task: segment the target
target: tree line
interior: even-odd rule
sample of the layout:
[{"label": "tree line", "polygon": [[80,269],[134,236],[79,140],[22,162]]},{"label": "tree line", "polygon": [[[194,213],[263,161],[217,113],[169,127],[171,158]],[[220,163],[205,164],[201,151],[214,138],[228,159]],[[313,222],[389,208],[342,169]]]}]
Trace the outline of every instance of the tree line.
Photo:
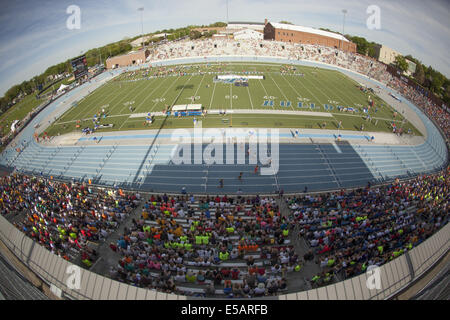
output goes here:
[{"label": "tree line", "polygon": [[[25,96],[36,92],[39,88],[43,88],[54,82],[48,77],[66,73],[72,73],[71,61],[74,57],[63,62],[54,65],[47,68],[43,73],[21,83],[13,86],[5,92],[4,96],[0,98],[0,113],[2,114],[13,106],[13,100],[19,97],[19,95]],[[107,58],[126,53],[132,50],[131,42],[142,36],[139,35],[133,38],[121,40],[117,42],[111,43],[101,47],[91,49],[84,53],[86,57],[88,68],[98,64],[104,64]],[[159,30],[147,35],[164,33],[168,34],[167,40],[174,40],[189,36],[192,40],[202,37],[210,37],[217,32],[213,31],[202,34],[195,32],[191,29],[206,27],[225,27],[227,24],[223,22],[216,22],[209,25],[191,25],[176,29],[169,29]],[[159,38],[148,40],[145,45],[155,42],[159,42],[165,38],[160,36]]]},{"label": "tree line", "polygon": [[[416,65],[416,70],[409,78],[413,80],[422,87],[429,90],[442,100],[448,105],[450,105],[450,80],[445,76],[430,66],[426,66],[419,60],[410,55],[402,56],[401,55],[396,57],[394,64],[397,68],[404,72],[409,68],[406,59],[415,63]],[[357,48],[357,53],[377,59],[377,52],[376,48],[379,44],[367,40],[363,37],[353,36],[346,34],[345,37],[352,42],[356,44]],[[323,30],[339,34],[342,34],[328,29],[321,28]]]},{"label": "tree line", "polygon": [[[5,92],[4,96],[0,98],[0,111],[2,115],[6,111],[13,106],[13,100],[17,98],[20,95],[25,96],[37,92],[39,88],[43,88],[53,82],[49,77],[65,73],[71,73],[72,71],[71,62],[72,58],[65,61],[49,67],[42,73],[29,80],[26,80],[19,84],[13,86]],[[102,62],[104,64],[107,58],[125,53],[131,50],[132,48],[128,40],[122,40],[97,48],[90,49],[85,53],[88,67],[91,67]]]},{"label": "tree line", "polygon": [[[395,65],[404,72],[407,68],[407,64],[405,58],[416,63],[416,70],[412,77],[415,82],[434,93],[446,103],[449,104],[450,100],[450,81],[442,74],[430,66],[426,66],[410,55],[400,56],[396,59]],[[0,114],[5,112],[13,105],[12,101],[21,94],[23,96],[31,94],[51,83],[49,76],[72,72],[71,63],[72,58],[65,61],[47,68],[43,73],[21,83],[13,86],[5,92],[4,96],[0,98]],[[122,54],[133,50],[130,42],[142,36],[142,34],[130,39],[125,39],[97,48],[90,49],[85,53],[87,62],[89,68],[97,64],[104,64],[107,58]],[[196,39],[204,37],[211,37],[217,32],[214,30],[203,33],[192,29],[198,28],[217,27],[225,27],[227,24],[223,22],[216,22],[209,25],[192,25],[175,29],[166,29],[156,31],[146,35],[159,34],[163,33],[167,35],[166,40],[172,41],[186,37],[192,39]],[[347,35],[344,36],[357,45],[357,52],[376,59],[376,49],[377,43],[368,41],[362,37]],[[147,40],[145,44],[148,45],[165,39],[164,37],[161,37],[153,39]],[[341,33],[324,28],[320,29],[339,34]],[[283,23],[291,23],[284,20]]]}]

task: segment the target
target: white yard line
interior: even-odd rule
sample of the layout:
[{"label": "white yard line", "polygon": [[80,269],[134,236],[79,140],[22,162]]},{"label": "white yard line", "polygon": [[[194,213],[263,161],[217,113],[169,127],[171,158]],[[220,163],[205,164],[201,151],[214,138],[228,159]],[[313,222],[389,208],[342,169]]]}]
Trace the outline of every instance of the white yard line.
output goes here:
[{"label": "white yard line", "polygon": [[[294,89],[296,93],[300,96],[300,95],[294,87],[292,87],[292,86],[289,81],[288,81],[285,79],[288,84]],[[335,121],[338,122],[338,121],[334,116],[334,114],[330,112],[330,113]],[[319,102],[318,102],[316,103],[321,103]]]},{"label": "white yard line", "polygon": [[[266,96],[270,96],[269,95],[265,87],[260,79],[258,79],[266,94]],[[272,109],[274,109],[274,106],[272,106]],[[266,99],[269,100],[271,99]]]},{"label": "white yard line", "polygon": [[[331,95],[327,95],[324,91],[319,88],[321,87],[316,86],[313,81],[315,81],[319,82],[319,80],[313,80],[308,78],[307,80],[326,97],[328,97],[328,100],[333,99],[335,99],[331,97],[336,94],[337,95],[338,95],[340,100],[342,100],[342,102],[340,103],[344,104],[344,100],[346,104],[347,102],[345,96],[344,99],[340,99],[343,97],[338,94],[339,92],[338,88],[336,91],[331,92]],[[348,105],[352,105],[354,103],[352,103]],[[332,80],[331,82],[333,82]]]},{"label": "white yard line", "polygon": [[251,97],[248,85],[247,88],[247,89],[250,101],[252,109],[254,109],[254,108]]},{"label": "white yard line", "polygon": [[[125,119],[122,124],[119,128],[119,131],[123,126],[130,118],[129,117]],[[141,122],[143,121],[141,120],[140,120]]]},{"label": "white yard line", "polygon": [[[286,78],[284,75],[281,75],[282,78],[288,83],[290,87],[294,90],[298,97],[302,97],[301,96],[299,93],[291,84]],[[293,107],[292,103],[291,106],[294,111],[295,109]]]},{"label": "white yard line", "polygon": [[[176,96],[171,105],[173,105],[177,100],[180,96],[183,91],[184,90],[180,90],[180,93]],[[191,80],[193,75],[191,75],[191,77],[182,85],[184,86]]]},{"label": "white yard line", "polygon": [[[163,98],[168,91],[175,83],[176,82],[180,79],[180,76],[178,76],[178,78],[174,81],[172,83],[166,90],[166,91],[162,94]],[[119,131],[123,126],[130,118],[127,118],[119,128]],[[155,107],[155,106],[159,104],[159,102],[158,102],[154,104],[152,108],[149,112],[152,112]]]},{"label": "white yard line", "polygon": [[150,94],[149,94],[144,98],[145,99],[141,101],[135,109],[136,113],[137,111],[140,107],[141,106],[142,106],[147,99],[152,96],[155,91],[161,87],[161,85],[165,82],[167,78],[168,78],[170,77],[166,77],[157,87],[152,90]]},{"label": "white yard line", "polygon": [[198,87],[195,93],[194,94],[194,102],[195,100],[195,96],[196,98],[199,88],[200,90],[201,84],[203,81],[205,77],[205,74],[204,74]]},{"label": "white yard line", "polygon": [[[164,97],[166,94],[172,87],[181,77],[182,76],[178,76],[178,78],[174,81],[172,83],[166,90],[162,95]],[[156,103],[155,103],[150,111],[150,112],[154,110],[157,104],[158,106],[159,102],[158,102]],[[184,85],[193,77],[191,76],[187,82],[182,85]]]},{"label": "white yard line", "polygon": [[[304,84],[295,77],[294,77],[297,81],[298,82],[308,91],[317,99],[317,102],[314,103],[319,104],[320,104],[320,100],[307,88]],[[330,112],[332,114],[333,118],[337,123],[339,121],[334,117],[334,113]],[[328,101],[328,99],[325,100]],[[326,95],[325,96],[326,98]]]},{"label": "white yard line", "polygon": [[[133,115],[131,114],[124,114],[120,115],[116,115],[108,116],[107,118],[119,117],[123,117]],[[67,121],[58,123],[58,125],[66,124],[70,123],[74,123],[79,120],[70,120],[72,121]],[[91,120],[93,118],[87,118],[85,119],[80,119],[83,121]]]},{"label": "white yard line", "polygon": [[285,101],[288,101],[288,99],[284,93],[272,77],[270,77],[271,79],[275,84],[279,90],[281,94],[282,94],[285,99]]},{"label": "white yard line", "polygon": [[[135,101],[134,99],[140,100],[138,99],[137,98],[145,91],[143,90],[135,96],[133,100],[134,101]],[[122,114],[123,110],[127,107],[130,107],[126,105],[124,107],[123,106],[119,112],[119,114]],[[162,82],[166,81],[165,80],[163,81],[157,86],[158,87],[154,89],[153,88],[152,93],[158,88],[160,87],[158,86],[161,86]],[[143,102],[144,101],[150,96],[148,94],[144,99],[139,105],[140,106]],[[136,111],[139,108],[137,107],[133,109]]]},{"label": "white yard line", "polygon": [[[119,106],[121,105],[123,101],[126,101],[126,99],[131,98],[133,93],[138,92],[145,86],[142,85],[146,83],[144,81],[142,84],[137,86],[132,90],[129,91],[125,96],[120,99],[115,107],[110,110],[110,113],[113,113],[113,109],[114,110]],[[122,106],[121,109],[122,110],[123,110]],[[120,115],[120,112],[119,113]]]},{"label": "white yard line", "polygon": [[[98,96],[99,97],[93,99],[92,104],[98,100],[103,101],[108,98],[109,98],[114,95],[114,98],[118,96],[120,94],[120,90],[116,90],[118,91],[116,92],[113,90],[111,90],[111,93],[107,94],[102,94]],[[74,120],[78,120],[78,117],[83,113],[87,113],[89,109],[83,108],[80,112],[79,111],[74,119],[73,117]],[[86,99],[90,96],[94,94],[97,89],[90,93],[84,98]],[[81,101],[78,104],[77,102],[78,107],[80,105]],[[77,110],[77,107],[76,107],[72,110]],[[108,99],[108,101],[112,101],[112,99]],[[104,102],[103,104],[107,104],[108,103]],[[115,95],[113,94],[116,93]]]},{"label": "white yard line", "polygon": [[320,99],[316,98],[318,97],[314,95],[302,82],[297,79],[297,77],[294,77],[297,82],[301,84],[312,96],[313,97],[318,101],[314,103],[320,103]]},{"label": "white yard line", "polygon": [[[104,88],[106,87],[102,87],[109,83],[107,82],[101,86],[93,91],[89,93],[85,96],[79,101],[78,100],[77,105],[80,105],[82,101],[83,101],[91,96],[96,90]],[[61,115],[60,119],[62,119],[63,117],[67,117],[74,111],[78,109],[71,106],[71,108]],[[77,117],[73,118],[76,119],[84,110],[84,109],[77,113]],[[106,95],[109,96],[113,94],[115,92],[112,92],[108,94]],[[98,99],[99,98],[95,99],[94,100],[94,101]],[[103,97],[103,95],[99,96],[102,97]],[[88,91],[90,90],[88,89],[87,89]],[[55,124],[57,123],[56,121]]]},{"label": "white yard line", "polygon": [[232,93],[232,85],[230,82],[230,101],[231,111],[233,109],[232,102],[233,98]]},{"label": "white yard line", "polygon": [[[358,95],[355,94],[351,89],[354,89],[354,87],[352,88],[352,86],[350,85],[346,85],[344,86],[349,88],[349,90],[350,94],[355,98],[359,99]],[[343,79],[348,81],[349,79],[351,80],[353,80],[344,75],[339,73],[339,75],[343,77]],[[334,84],[334,82],[332,82],[332,84],[338,91],[338,89]],[[357,84],[356,82],[353,83]]]},{"label": "white yard line", "polygon": [[210,104],[208,110],[212,109],[211,108],[214,96],[214,94],[217,82],[215,82],[214,85],[213,92],[211,98]]}]

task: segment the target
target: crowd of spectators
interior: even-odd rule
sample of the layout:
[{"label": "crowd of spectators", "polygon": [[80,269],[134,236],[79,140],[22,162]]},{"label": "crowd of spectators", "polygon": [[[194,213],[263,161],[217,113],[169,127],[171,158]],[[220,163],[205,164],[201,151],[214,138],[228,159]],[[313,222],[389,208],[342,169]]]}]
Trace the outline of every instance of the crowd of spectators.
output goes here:
[{"label": "crowd of spectators", "polygon": [[194,57],[219,56],[233,55],[277,57],[292,60],[306,60],[324,63],[340,67],[366,75],[383,83],[395,89],[426,112],[427,115],[437,122],[448,138],[450,134],[450,114],[440,106],[435,104],[421,92],[392,76],[387,70],[387,66],[369,57],[347,52],[340,51],[334,48],[309,44],[290,43],[262,40],[246,40],[238,41],[230,39],[223,40],[213,39],[191,40],[168,42],[157,47],[146,60],[152,62],[160,60]]},{"label": "crowd of spectators", "polygon": [[388,84],[390,86],[416,105],[420,107],[426,114],[430,118],[434,120],[444,133],[447,139],[450,138],[450,114],[440,106],[436,105],[430,98],[423,94],[419,91],[409,86],[404,82],[398,78],[392,77]]},{"label": "crowd of spectators", "polygon": [[303,59],[335,65],[365,74],[378,80],[386,82],[390,79],[390,75],[386,72],[386,66],[370,58],[356,54],[339,51],[333,48],[323,46],[306,44],[288,43],[273,41],[245,40],[244,41],[208,39],[204,40],[193,40],[173,42],[166,43],[157,47],[146,60],[151,62],[162,60],[193,57],[233,55],[278,57],[293,60],[298,60]]},{"label": "crowd of spectators", "polygon": [[126,195],[122,190],[105,190],[95,189],[85,184],[59,182],[49,179],[23,175],[15,173],[0,178],[0,211],[3,216],[19,215],[18,220],[15,225],[28,236],[36,241],[57,255],[73,262],[82,262],[85,266],[90,267],[97,257],[95,250],[89,247],[88,242],[95,242],[102,241],[117,228],[119,223],[139,204],[139,194]]},{"label": "crowd of spectators", "polygon": [[343,280],[363,273],[371,265],[382,265],[418,245],[447,223],[450,197],[450,167],[443,171],[436,174],[420,176],[412,180],[404,182],[397,181],[388,185],[351,191],[342,191],[331,193],[293,197],[285,200],[292,211],[299,235],[307,241],[312,250],[312,254],[322,269],[321,273],[310,279],[314,285],[325,285],[336,275]]},{"label": "crowd of spectators", "polygon": [[[197,199],[189,196],[171,197],[152,196],[145,204],[142,213],[142,219],[134,220],[132,227],[126,230],[117,243],[111,243],[111,249],[121,253],[122,257],[116,267],[111,269],[111,276],[117,280],[143,287],[184,294],[196,294],[213,295],[218,289],[220,294],[230,297],[251,297],[276,294],[287,287],[287,273],[299,269],[300,260],[288,240],[290,219],[282,216],[274,199],[254,197],[247,198],[209,197]],[[192,285],[199,285],[200,290],[192,290]]]},{"label": "crowd of spectators", "polygon": [[[125,194],[122,190],[94,189],[85,184],[60,182],[49,179],[18,174],[11,174],[0,178],[0,211],[3,216],[18,215],[20,219],[14,224],[27,235],[54,253],[70,261],[77,259],[89,267],[97,257],[96,251],[88,246],[88,242],[100,242],[108,237],[128,215],[142,201],[142,211],[120,235],[118,241],[109,243],[110,248],[121,256],[118,264],[110,268],[110,277],[122,282],[145,288],[152,288],[172,293],[192,295],[238,297],[255,297],[286,292],[291,274],[301,270],[306,260],[314,260],[321,269],[320,273],[309,279],[314,287],[359,275],[373,265],[381,266],[423,242],[448,222],[450,178],[450,167],[439,173],[419,176],[409,181],[396,181],[388,185],[363,188],[349,191],[344,190],[323,194],[306,194],[284,199],[292,213],[282,216],[275,198],[261,197],[229,197],[225,196],[207,197],[152,195],[146,201],[138,194]],[[300,258],[291,242],[290,234],[306,241],[312,250]]]},{"label": "crowd of spectators", "polygon": [[[314,195],[289,196],[286,201],[293,214],[283,217],[275,199],[255,197],[232,197],[153,196],[144,203],[141,217],[133,220],[117,242],[110,243],[110,248],[122,256],[117,265],[109,270],[112,278],[141,287],[154,288],[171,293],[213,295],[219,292],[229,297],[254,297],[277,294],[288,287],[288,273],[300,270],[305,260],[315,260],[322,271],[309,280],[316,286],[358,275],[366,271],[369,266],[383,264],[411,249],[425,240],[448,222],[450,172],[448,168],[437,174],[419,176],[412,180],[376,187]],[[57,255],[72,261],[79,259],[89,268],[98,255],[88,244],[105,240],[140,202],[140,194],[126,194],[119,189],[110,190],[94,189],[85,184],[67,183],[14,173],[0,178],[0,213],[5,216],[18,215],[21,219],[14,224],[27,235]],[[449,114],[420,92],[388,74],[385,65],[366,57],[319,46],[252,40],[248,41],[218,40],[207,39],[200,41],[183,41],[167,43],[157,47],[149,57],[150,61],[187,57],[233,55],[275,56],[293,60],[304,59],[335,65],[367,75],[388,85],[420,107],[449,135]],[[164,76],[183,73],[187,70],[181,66],[171,67],[160,67],[128,74],[128,80],[138,76]],[[289,242],[289,235],[296,229],[299,237],[306,240],[312,250],[300,258]],[[189,288],[200,288],[190,292]]]}]

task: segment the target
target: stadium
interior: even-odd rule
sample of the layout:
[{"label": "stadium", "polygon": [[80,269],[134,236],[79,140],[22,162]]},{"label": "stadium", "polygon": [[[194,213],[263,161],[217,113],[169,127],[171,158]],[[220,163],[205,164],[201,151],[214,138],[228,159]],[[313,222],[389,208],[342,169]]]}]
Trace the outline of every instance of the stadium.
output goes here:
[{"label": "stadium", "polygon": [[[106,69],[89,75],[84,55],[72,60],[73,74],[78,84],[58,92],[21,120],[0,156],[1,169],[0,230],[2,265],[14,260],[15,268],[3,267],[1,293],[11,299],[65,299],[190,300],[207,299],[326,300],[374,300],[399,299],[447,257],[449,246],[448,210],[450,174],[448,163],[449,112],[433,98],[411,85],[386,64],[356,52],[356,45],[341,36],[265,20],[263,33],[256,39],[234,39],[230,37],[189,38],[165,41],[105,60]],[[3,279],[17,279],[17,269],[22,276],[17,285]],[[282,38],[284,28],[293,32]],[[381,280],[371,282],[376,273]],[[419,297],[417,291],[407,299]]]}]

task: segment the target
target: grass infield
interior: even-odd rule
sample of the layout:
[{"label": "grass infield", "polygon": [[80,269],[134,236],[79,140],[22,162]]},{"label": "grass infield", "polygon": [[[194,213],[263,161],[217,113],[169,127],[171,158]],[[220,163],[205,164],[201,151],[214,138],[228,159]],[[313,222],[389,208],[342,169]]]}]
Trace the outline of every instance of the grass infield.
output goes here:
[{"label": "grass infield", "polygon": [[20,120],[24,119],[27,114],[46,100],[42,99],[37,99],[35,94],[31,94],[23,98],[20,102],[13,106],[3,114],[1,114],[0,119],[0,132],[4,135],[8,134],[11,130],[11,124],[16,120]]},{"label": "grass infield", "polygon": [[[408,122],[403,122],[402,114],[396,114],[394,109],[372,92],[360,90],[358,83],[338,71],[309,67],[254,63],[211,63],[151,68],[147,68],[134,72],[126,72],[108,82],[77,103],[49,127],[46,131],[49,135],[69,133],[87,127],[93,128],[93,116],[105,109],[106,118],[101,117],[100,124],[113,124],[112,128],[98,129],[98,131],[118,131],[161,128],[163,117],[157,116],[151,125],[146,124],[144,114],[162,111],[170,105],[192,103],[201,104],[205,110],[248,110],[243,113],[220,115],[208,114],[204,117],[197,117],[202,123],[203,127],[243,127],[256,128],[260,127],[273,128],[312,128],[337,129],[340,123],[341,129],[358,131],[364,125],[364,131],[392,132],[391,123],[395,120],[397,127],[403,127],[406,133],[409,128],[416,136],[421,133]],[[214,77],[219,74],[264,75],[264,80],[250,79],[248,87],[213,81]],[[164,128],[193,128],[193,117],[179,118],[170,115],[164,124]],[[316,116],[287,114],[282,111],[307,111],[319,112]],[[366,119],[363,110],[369,103],[369,96],[374,102],[368,113],[372,119]],[[339,111],[338,106],[355,108],[358,112]],[[252,113],[252,110],[269,110],[271,114]],[[321,117],[322,112],[329,112],[333,117]],[[143,117],[134,117],[140,113]],[[326,109],[325,105],[332,108]]]}]

